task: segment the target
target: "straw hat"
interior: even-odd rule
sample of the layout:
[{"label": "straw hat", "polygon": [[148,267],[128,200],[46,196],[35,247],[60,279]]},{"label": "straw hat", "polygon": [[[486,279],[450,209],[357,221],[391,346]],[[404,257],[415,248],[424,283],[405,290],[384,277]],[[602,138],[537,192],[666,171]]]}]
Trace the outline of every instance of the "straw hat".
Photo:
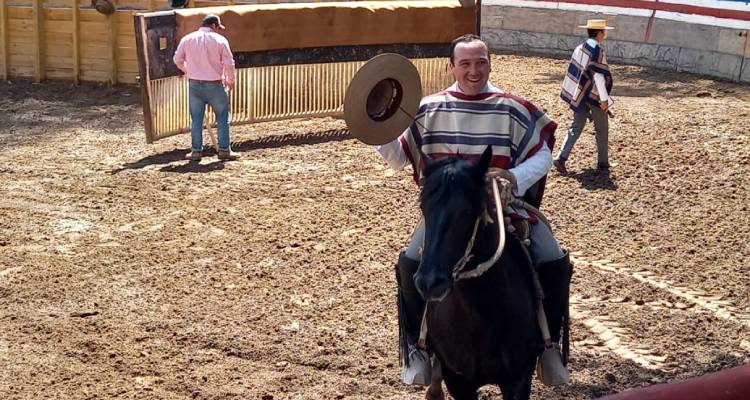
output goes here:
[{"label": "straw hat", "polygon": [[344,98],[344,118],[349,130],[354,137],[367,144],[376,145],[388,143],[396,139],[412,122],[412,116],[417,113],[422,95],[421,80],[417,68],[406,58],[398,54],[386,53],[374,57],[358,70],[349,84]]},{"label": "straw hat", "polygon": [[607,27],[606,20],[602,19],[590,19],[588,20],[586,25],[577,26],[580,28],[590,29],[597,30],[607,30],[614,29],[614,27],[608,26]]}]

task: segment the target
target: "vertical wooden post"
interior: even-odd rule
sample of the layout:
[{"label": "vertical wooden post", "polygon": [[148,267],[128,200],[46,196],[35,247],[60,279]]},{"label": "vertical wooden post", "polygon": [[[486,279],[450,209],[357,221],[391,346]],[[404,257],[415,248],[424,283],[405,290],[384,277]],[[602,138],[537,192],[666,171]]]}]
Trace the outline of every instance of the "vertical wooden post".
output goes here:
[{"label": "vertical wooden post", "polygon": [[40,82],[46,79],[45,72],[44,30],[43,27],[44,17],[43,0],[33,0],[32,7],[32,13],[33,19],[32,21],[35,33],[34,53],[35,59],[34,61],[35,65],[35,78],[36,82]]},{"label": "vertical wooden post", "polygon": [[110,85],[115,85],[118,83],[117,46],[117,11],[107,16],[108,39],[108,43],[110,51],[111,74],[110,81]]},{"label": "vertical wooden post", "polygon": [[72,22],[73,26],[72,29],[73,73],[73,80],[77,86],[80,82],[80,14],[78,0],[72,0]]},{"label": "vertical wooden post", "polygon": [[475,4],[476,10],[476,35],[481,36],[481,21],[482,15],[481,11],[482,7],[482,1],[480,0],[476,0]]},{"label": "vertical wooden post", "polygon": [[135,42],[138,55],[139,77],[139,84],[141,88],[141,94],[142,108],[144,116],[144,125],[146,136],[146,142],[151,144],[154,140],[155,133],[154,126],[154,120],[151,108],[151,97],[149,64],[148,41],[148,36],[146,32],[145,19],[142,15],[135,14],[134,17]]},{"label": "vertical wooden post", "polygon": [[0,0],[0,41],[2,41],[2,54],[3,80],[8,80],[10,75],[9,69],[10,65],[9,59],[10,59],[9,41],[8,30],[8,19],[5,0]]}]

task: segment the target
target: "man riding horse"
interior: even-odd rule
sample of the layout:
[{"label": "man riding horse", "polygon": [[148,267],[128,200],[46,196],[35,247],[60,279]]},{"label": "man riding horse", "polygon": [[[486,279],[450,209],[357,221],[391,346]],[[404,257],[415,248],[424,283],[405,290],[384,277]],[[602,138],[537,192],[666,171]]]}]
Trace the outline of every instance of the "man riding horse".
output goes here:
[{"label": "man riding horse", "polygon": [[[488,47],[477,35],[463,35],[451,43],[450,67],[455,83],[446,90],[424,98],[411,126],[396,140],[376,148],[394,170],[401,170],[408,165],[413,166],[415,179],[419,184],[426,156],[432,159],[455,157],[473,160],[478,158],[488,145],[492,146],[492,155],[487,178],[502,178],[512,182],[513,194],[538,207],[542,196],[547,173],[552,165],[552,149],[556,124],[543,112],[529,102],[500,90],[488,82],[491,69]],[[537,216],[522,209],[511,209],[511,217],[514,226],[521,235],[528,238],[528,250],[545,293],[543,305],[548,322],[552,342],[557,350],[567,303],[570,268],[568,256],[561,248],[547,225],[538,221]],[[415,286],[413,278],[419,266],[424,238],[424,224],[422,220],[414,231],[407,249],[400,254],[396,268],[401,349],[402,380],[408,384],[429,385],[430,361],[426,352],[418,346],[421,322],[424,312],[425,302]],[[566,378],[547,384],[560,384],[568,379],[558,350],[557,356],[546,360],[547,368],[551,368]],[[495,101],[498,97],[513,101]]]}]

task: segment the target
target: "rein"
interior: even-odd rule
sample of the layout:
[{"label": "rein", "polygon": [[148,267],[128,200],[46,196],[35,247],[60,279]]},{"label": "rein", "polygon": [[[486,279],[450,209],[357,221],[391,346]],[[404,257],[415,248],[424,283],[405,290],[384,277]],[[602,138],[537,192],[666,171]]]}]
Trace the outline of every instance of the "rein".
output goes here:
[{"label": "rein", "polygon": [[497,249],[491,258],[481,263],[475,268],[469,271],[462,271],[473,256],[472,251],[478,228],[485,213],[482,213],[477,217],[471,238],[468,243],[463,257],[457,261],[453,269],[453,278],[455,282],[464,279],[479,277],[492,267],[500,257],[504,249],[506,241],[503,212],[503,203],[498,185],[499,180],[503,188],[503,193],[504,197],[512,197],[512,193],[510,190],[510,182],[503,179],[496,178],[491,181],[494,200],[495,200],[499,234],[499,240]]},{"label": "rein", "polygon": [[[504,249],[506,241],[503,210],[504,205],[513,205],[530,211],[537,215],[541,221],[551,229],[551,225],[546,217],[539,209],[524,201],[512,195],[512,187],[510,182],[501,178],[494,178],[491,182],[494,200],[495,200],[499,234],[498,248],[491,258],[481,263],[475,268],[469,271],[462,271],[465,267],[474,256],[471,252],[472,251],[479,225],[485,214],[483,213],[478,216],[474,226],[472,235],[468,243],[463,257],[457,261],[453,268],[453,275],[454,281],[471,278],[479,277],[492,267],[500,257]],[[502,192],[498,187],[498,180],[502,186]]]}]

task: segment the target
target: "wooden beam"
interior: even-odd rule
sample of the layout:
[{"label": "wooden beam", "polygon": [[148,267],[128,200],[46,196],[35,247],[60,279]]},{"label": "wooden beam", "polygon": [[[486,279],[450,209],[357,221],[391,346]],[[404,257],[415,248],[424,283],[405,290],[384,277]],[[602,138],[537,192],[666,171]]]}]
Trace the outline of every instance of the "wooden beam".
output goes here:
[{"label": "wooden beam", "polygon": [[32,22],[34,29],[35,38],[34,43],[34,56],[35,78],[36,82],[40,82],[46,79],[45,73],[44,30],[43,26],[44,20],[43,0],[33,0],[32,7]]},{"label": "wooden beam", "polygon": [[78,0],[72,0],[72,22],[73,26],[72,28],[73,72],[73,80],[77,86],[80,82],[80,70],[81,66],[80,51],[80,20]]},{"label": "wooden beam", "polygon": [[481,0],[476,0],[475,4],[476,20],[476,30],[475,34],[479,36],[481,36],[481,14],[482,4]]},{"label": "wooden beam", "polygon": [[150,11],[154,11],[155,9],[155,0],[148,0],[148,10]]},{"label": "wooden beam", "polygon": [[146,25],[145,18],[141,15],[135,15],[134,20],[135,42],[138,55],[139,73],[138,82],[141,88],[141,96],[142,108],[144,116],[144,125],[147,143],[152,143],[154,140],[154,133],[153,120],[151,108],[150,76],[149,69],[149,61],[148,36],[146,32]]},{"label": "wooden beam", "polygon": [[115,86],[118,82],[118,68],[117,61],[118,63],[117,50],[117,11],[107,16],[108,40],[108,45],[110,52],[109,57],[111,65],[111,69],[110,84]]},{"label": "wooden beam", "polygon": [[0,40],[2,43],[2,58],[3,76],[3,80],[8,80],[10,75],[9,71],[10,65],[9,59],[10,55],[9,46],[8,23],[8,19],[5,0],[0,0]]}]

